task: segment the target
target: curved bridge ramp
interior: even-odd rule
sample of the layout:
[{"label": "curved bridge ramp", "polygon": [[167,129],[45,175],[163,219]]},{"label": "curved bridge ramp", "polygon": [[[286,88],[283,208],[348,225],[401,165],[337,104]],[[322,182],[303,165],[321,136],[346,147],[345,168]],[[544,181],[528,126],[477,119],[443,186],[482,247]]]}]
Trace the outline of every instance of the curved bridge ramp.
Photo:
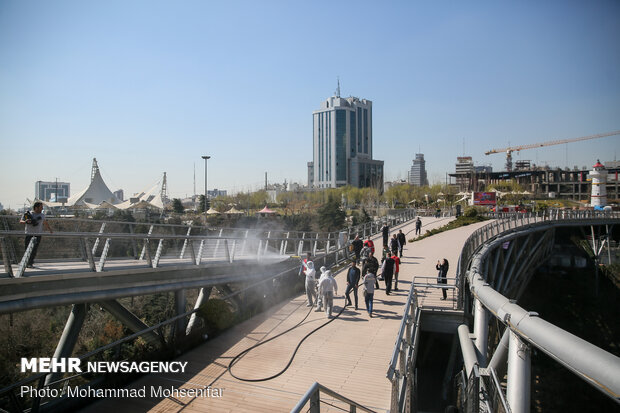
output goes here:
[{"label": "curved bridge ramp", "polygon": [[[308,315],[298,328],[242,356],[232,370],[236,376],[247,379],[258,379],[273,375],[285,367],[297,344],[311,331],[327,321],[326,314],[306,307],[305,295],[294,298],[234,327],[177,359],[188,362],[188,370],[183,374],[150,374],[135,382],[131,388],[201,388],[222,389],[221,397],[174,398],[148,397],[144,399],[109,399],[100,401],[84,409],[85,412],[107,412],[117,410],[140,412],[150,411],[155,412],[205,411],[212,412],[289,412],[315,381],[375,411],[389,411],[390,405],[391,383],[386,377],[408,292],[415,275],[434,276],[436,272],[434,266],[438,257],[446,257],[456,263],[464,241],[479,225],[471,226],[440,234],[415,243],[409,243],[405,246],[399,281],[399,291],[386,295],[383,282],[375,294],[373,319],[366,313],[360,288],[359,310],[347,306],[338,318],[308,337],[303,343],[289,368],[279,377],[263,382],[247,382],[236,379],[226,370],[231,359],[251,346],[268,339],[296,325]],[[337,274],[338,294],[334,301],[334,315],[344,306],[345,272],[341,271]],[[425,301],[450,308],[455,305],[455,301],[440,301],[441,292],[430,292]],[[320,411],[341,411],[345,406],[337,401],[323,398]],[[426,218],[424,230],[445,224],[448,220]],[[413,224],[401,227],[409,239],[413,237]],[[454,270],[450,270],[450,283],[454,284]]]}]

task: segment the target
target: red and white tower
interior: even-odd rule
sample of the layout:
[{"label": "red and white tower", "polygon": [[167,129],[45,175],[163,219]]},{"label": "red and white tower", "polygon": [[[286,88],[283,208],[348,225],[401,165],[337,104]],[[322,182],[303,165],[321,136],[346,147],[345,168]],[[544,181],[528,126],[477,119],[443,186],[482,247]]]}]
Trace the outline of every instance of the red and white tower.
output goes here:
[{"label": "red and white tower", "polygon": [[591,201],[591,206],[596,207],[603,207],[607,205],[606,187],[607,179],[607,172],[604,166],[597,159],[597,163],[593,166],[593,170],[589,174],[590,179],[592,184]]}]

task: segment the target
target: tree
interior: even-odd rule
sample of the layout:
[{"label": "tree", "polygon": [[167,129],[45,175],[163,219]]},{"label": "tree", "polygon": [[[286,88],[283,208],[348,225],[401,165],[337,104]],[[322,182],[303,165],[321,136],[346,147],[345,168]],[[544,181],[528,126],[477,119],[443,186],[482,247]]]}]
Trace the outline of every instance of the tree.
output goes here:
[{"label": "tree", "polygon": [[342,229],[344,226],[346,215],[344,211],[340,207],[339,202],[334,199],[334,197],[330,196],[327,202],[318,208],[318,223],[320,228],[324,231],[332,231]]},{"label": "tree", "polygon": [[[204,212],[208,209],[208,199],[207,201],[205,195],[200,195],[199,200],[198,212]],[[206,200],[207,202],[205,202]]]},{"label": "tree", "polygon": [[184,211],[184,207],[180,199],[178,198],[174,198],[172,201],[172,207],[174,212],[177,213],[183,213]]}]

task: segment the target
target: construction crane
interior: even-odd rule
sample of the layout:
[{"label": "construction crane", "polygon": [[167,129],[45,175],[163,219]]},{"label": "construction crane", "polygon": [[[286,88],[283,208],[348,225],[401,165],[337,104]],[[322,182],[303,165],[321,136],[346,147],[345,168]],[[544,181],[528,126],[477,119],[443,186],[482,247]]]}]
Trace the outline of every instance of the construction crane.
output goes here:
[{"label": "construction crane", "polygon": [[582,137],[558,140],[549,141],[541,143],[536,143],[497,149],[493,149],[484,153],[488,155],[496,153],[506,153],[506,171],[512,171],[512,152],[517,151],[517,152],[522,150],[542,147],[555,145],[573,142],[593,139],[617,135],[620,135],[620,130],[611,132],[586,136]]}]

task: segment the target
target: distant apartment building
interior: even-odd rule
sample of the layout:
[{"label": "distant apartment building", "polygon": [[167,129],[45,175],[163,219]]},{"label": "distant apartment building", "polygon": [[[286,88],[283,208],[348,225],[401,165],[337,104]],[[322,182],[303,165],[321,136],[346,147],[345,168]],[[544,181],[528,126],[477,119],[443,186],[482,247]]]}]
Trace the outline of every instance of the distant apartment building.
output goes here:
[{"label": "distant apartment building", "polygon": [[66,202],[70,195],[70,183],[64,182],[55,182],[37,181],[35,184],[35,199],[36,199],[48,202]]},{"label": "distant apartment building", "polygon": [[409,173],[409,184],[416,186],[423,186],[428,185],[427,173],[425,167],[424,154],[417,153],[416,155]]},{"label": "distant apartment building", "polygon": [[208,190],[207,193],[208,197],[211,198],[215,198],[219,196],[223,196],[223,197],[227,196],[227,191],[225,190],[214,189],[212,190]]},{"label": "distant apartment building", "polygon": [[349,185],[356,187],[373,187],[383,191],[384,162],[372,159],[372,101],[365,99],[360,99],[355,97],[341,98],[338,93],[322,102],[320,109],[313,112],[313,161],[308,163],[308,185],[317,188],[334,188]]},{"label": "distant apartment building", "polygon": [[123,189],[119,189],[119,190],[113,192],[114,196],[120,201],[124,201],[124,193]]}]

